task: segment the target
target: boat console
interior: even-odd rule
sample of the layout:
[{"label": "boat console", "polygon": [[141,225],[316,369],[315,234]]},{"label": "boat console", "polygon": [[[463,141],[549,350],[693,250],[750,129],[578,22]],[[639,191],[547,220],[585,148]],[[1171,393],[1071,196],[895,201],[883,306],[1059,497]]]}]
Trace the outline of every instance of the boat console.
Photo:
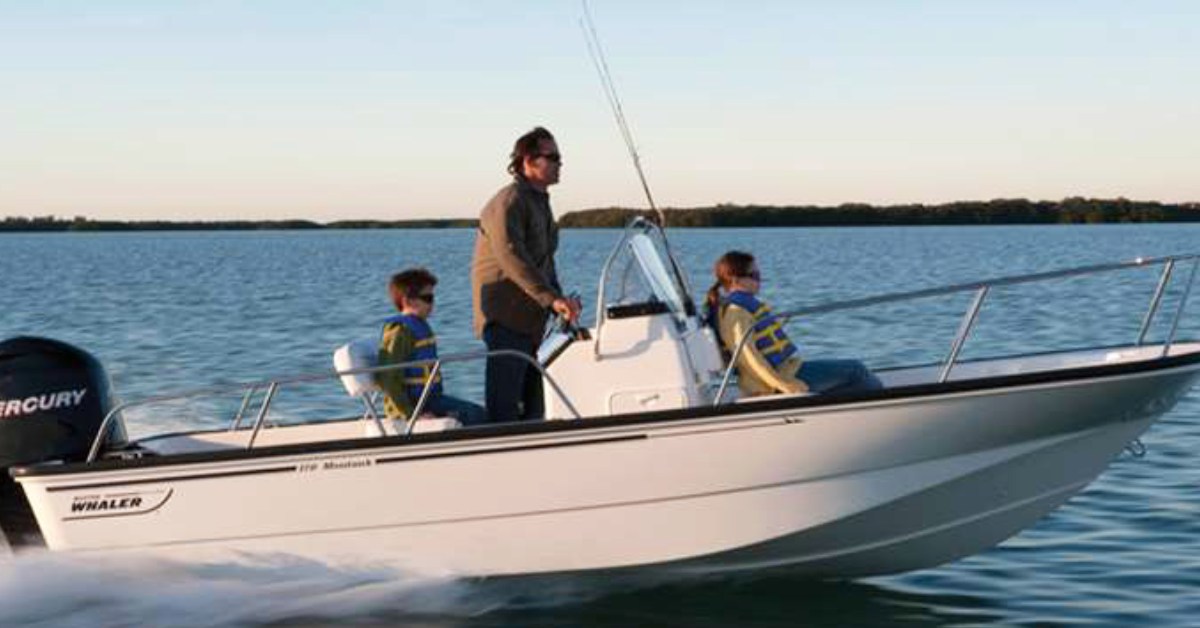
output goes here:
[{"label": "boat console", "polygon": [[559,384],[565,396],[547,387],[545,403],[548,419],[571,419],[567,398],[582,417],[599,417],[712,405],[725,367],[721,358],[718,341],[711,328],[701,322],[684,277],[673,262],[663,232],[648,221],[635,221],[617,244],[603,266],[597,297],[596,327],[584,339],[566,343],[559,333],[546,339],[556,350],[547,352],[546,374]]}]

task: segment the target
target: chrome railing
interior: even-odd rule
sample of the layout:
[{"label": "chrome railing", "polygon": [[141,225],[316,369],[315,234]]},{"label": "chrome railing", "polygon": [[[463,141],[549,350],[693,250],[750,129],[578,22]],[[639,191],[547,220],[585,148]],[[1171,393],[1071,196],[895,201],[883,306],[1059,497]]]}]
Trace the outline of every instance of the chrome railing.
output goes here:
[{"label": "chrome railing", "polygon": [[[866,308],[872,306],[974,291],[975,295],[963,316],[947,356],[942,362],[938,382],[947,381],[963,347],[974,328],[979,313],[989,292],[994,288],[1144,267],[1163,265],[1163,270],[1140,327],[1136,342],[1136,346],[1142,346],[1158,311],[1175,267],[1181,262],[1192,261],[1191,271],[1174,313],[1169,331],[1159,357],[1165,357],[1176,336],[1181,318],[1200,266],[1200,253],[1154,258],[1138,258],[1133,261],[1094,265],[993,279],[847,300],[791,310],[776,314],[775,318],[785,325],[795,317]],[[754,331],[753,325],[741,337],[732,355],[714,399],[714,406],[722,403],[738,361]]]},{"label": "chrome railing", "polygon": [[[90,463],[98,457],[115,418],[130,408],[245,391],[240,407],[227,428],[231,432],[240,429],[243,418],[251,408],[253,396],[260,388],[266,391],[257,409],[257,415],[251,427],[246,449],[252,449],[260,431],[267,422],[269,411],[281,387],[327,380],[338,381],[343,375],[372,374],[411,367],[432,365],[421,394],[405,423],[404,435],[409,435],[428,402],[434,379],[444,364],[486,359],[490,357],[510,357],[524,361],[536,368],[557,396],[576,419],[582,417],[562,389],[537,360],[521,352],[510,350],[496,350],[445,355],[436,359],[412,361],[352,369],[293,375],[271,380],[235,383],[155,396],[118,404],[106,414],[91,445],[86,461]],[[381,436],[385,434],[381,421],[373,409],[369,409],[366,418],[375,420]]]}]

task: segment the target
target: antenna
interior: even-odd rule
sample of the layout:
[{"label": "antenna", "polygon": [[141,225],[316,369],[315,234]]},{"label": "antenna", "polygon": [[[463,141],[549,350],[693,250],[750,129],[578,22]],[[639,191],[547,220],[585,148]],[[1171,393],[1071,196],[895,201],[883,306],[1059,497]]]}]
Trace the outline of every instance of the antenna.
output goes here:
[{"label": "antenna", "polygon": [[627,147],[644,192],[650,207],[655,213],[660,227],[666,228],[666,215],[656,206],[640,162],[640,158],[602,49],[587,0],[582,0],[583,17],[580,22],[591,59],[598,74],[607,99],[623,139]]}]

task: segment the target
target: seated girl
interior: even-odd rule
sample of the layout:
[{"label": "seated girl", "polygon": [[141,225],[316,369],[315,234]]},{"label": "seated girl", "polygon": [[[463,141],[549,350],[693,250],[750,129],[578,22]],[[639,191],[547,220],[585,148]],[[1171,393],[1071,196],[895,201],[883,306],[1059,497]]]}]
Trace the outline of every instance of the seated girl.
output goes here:
[{"label": "seated girl", "polygon": [[748,330],[754,329],[738,358],[739,386],[743,397],[782,393],[845,393],[882,389],[882,383],[860,361],[844,359],[832,360],[802,360],[798,350],[784,331],[782,322],[773,315],[769,306],[757,298],[761,285],[761,273],[752,255],[738,251],[728,251],[716,263],[713,270],[717,280],[707,294],[709,318],[716,323],[723,344],[732,355]]}]

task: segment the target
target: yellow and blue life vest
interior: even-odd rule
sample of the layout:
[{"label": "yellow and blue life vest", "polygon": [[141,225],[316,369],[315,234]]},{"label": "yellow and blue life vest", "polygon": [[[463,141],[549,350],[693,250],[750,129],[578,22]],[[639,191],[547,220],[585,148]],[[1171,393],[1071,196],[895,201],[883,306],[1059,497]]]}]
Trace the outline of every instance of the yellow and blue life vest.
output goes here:
[{"label": "yellow and blue life vest", "polygon": [[[418,401],[433,369],[433,362],[438,358],[436,336],[427,321],[417,316],[401,314],[385,320],[385,322],[401,324],[408,329],[414,340],[414,350],[404,361],[428,360],[428,363],[405,367],[401,370],[404,376],[405,393],[414,404]],[[440,370],[430,386],[430,399],[442,395],[442,380]]]},{"label": "yellow and blue life vest", "polygon": [[766,358],[773,368],[778,369],[783,362],[797,353],[798,349],[790,340],[784,330],[781,321],[776,318],[769,306],[748,293],[740,291],[733,291],[724,299],[724,303],[736,305],[752,314],[754,321],[752,340],[754,347]]}]

